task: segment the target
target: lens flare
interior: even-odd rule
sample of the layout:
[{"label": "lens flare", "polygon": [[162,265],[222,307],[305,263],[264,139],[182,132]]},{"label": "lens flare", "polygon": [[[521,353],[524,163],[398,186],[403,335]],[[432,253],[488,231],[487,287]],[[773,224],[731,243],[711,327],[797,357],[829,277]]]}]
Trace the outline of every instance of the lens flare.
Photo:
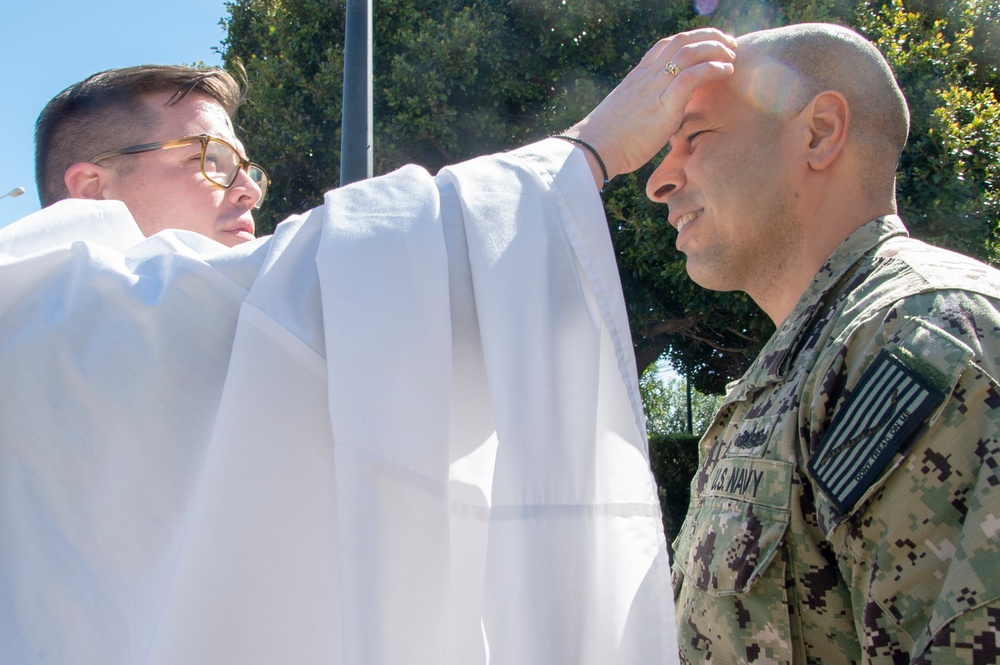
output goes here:
[{"label": "lens flare", "polygon": [[706,16],[712,14],[714,14],[718,7],[718,0],[695,0],[693,6],[696,13],[701,16]]}]

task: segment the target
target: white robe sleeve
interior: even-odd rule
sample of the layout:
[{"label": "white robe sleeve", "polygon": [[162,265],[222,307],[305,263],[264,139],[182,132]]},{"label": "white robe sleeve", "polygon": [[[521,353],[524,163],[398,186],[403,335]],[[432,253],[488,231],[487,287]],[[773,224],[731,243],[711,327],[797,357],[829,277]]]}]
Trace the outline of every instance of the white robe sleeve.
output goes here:
[{"label": "white robe sleeve", "polygon": [[495,618],[503,662],[670,662],[676,658],[668,567],[656,488],[650,473],[641,404],[627,319],[607,224],[583,154],[557,139],[509,155],[476,161],[450,172],[464,211],[478,317],[486,366],[486,388],[472,393],[490,397],[499,442],[493,464],[485,616]]},{"label": "white robe sleeve", "polygon": [[[0,442],[0,661],[90,663],[333,663],[356,664],[657,663],[677,661],[668,567],[656,492],[648,466],[634,364],[608,231],[585,159],[562,141],[550,141],[519,151],[451,167],[434,179],[415,167],[329,193],[323,207],[279,226],[275,236],[237,259],[224,254],[204,260],[147,250],[129,266],[113,265],[110,303],[100,312],[112,328],[139,315],[129,281],[165,262],[196,282],[254,282],[247,293],[208,298],[178,291],[173,270],[156,273],[155,291],[188,306],[148,318],[147,336],[168,325],[158,362],[143,361],[153,344],[140,345],[92,382],[109,418],[76,385],[60,389],[49,377],[23,380],[43,392],[35,410],[46,420],[58,411],[55,400],[73,402],[73,417]],[[0,371],[16,365],[17,335],[5,331],[13,305],[7,302],[0,334]],[[90,358],[68,351],[66,372],[116,355],[104,348]],[[31,324],[63,340],[66,326],[43,316]],[[71,434],[77,417],[96,422],[86,434]],[[108,384],[131,371],[136,380],[118,390]],[[191,351],[206,328],[211,345]],[[150,539],[153,518],[168,535]],[[92,265],[78,271],[90,289]],[[0,403],[4,423],[19,420]],[[78,483],[77,465],[95,478]],[[116,427],[143,429],[117,438]],[[105,334],[92,322],[88,339]],[[139,549],[144,556],[110,556]],[[63,463],[68,448],[79,458]]]},{"label": "white robe sleeve", "polygon": [[0,260],[0,561],[0,663],[142,663],[173,573],[179,540],[216,417],[240,307],[253,280],[255,258],[249,248],[242,255],[241,270],[220,269],[177,237],[158,237],[129,248],[136,226],[121,204],[68,201],[41,212],[61,216],[66,236],[89,236],[91,240],[68,243],[41,215],[33,215],[3,230]]}]

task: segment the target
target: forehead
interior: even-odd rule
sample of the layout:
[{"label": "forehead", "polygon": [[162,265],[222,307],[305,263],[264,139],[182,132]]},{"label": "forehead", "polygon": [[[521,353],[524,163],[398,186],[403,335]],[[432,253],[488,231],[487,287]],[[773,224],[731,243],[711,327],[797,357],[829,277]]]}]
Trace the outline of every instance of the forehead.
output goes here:
[{"label": "forehead", "polygon": [[737,119],[751,121],[767,118],[776,118],[784,115],[800,91],[795,73],[786,71],[774,63],[762,62],[751,66],[737,67],[731,78],[706,84],[696,90],[685,110],[685,116],[700,119]]},{"label": "forehead", "polygon": [[683,123],[677,133],[684,133],[690,129],[692,125],[710,124],[720,122],[730,122],[748,110],[745,98],[731,81],[717,81],[699,87],[694,93],[690,101],[685,108]]},{"label": "forehead", "polygon": [[202,134],[207,134],[226,140],[243,149],[236,139],[232,123],[224,108],[215,100],[207,96],[195,93],[189,94],[176,103],[167,105],[167,101],[172,97],[171,93],[155,94],[147,98],[147,103],[159,119],[155,137],[150,140],[162,141]]}]

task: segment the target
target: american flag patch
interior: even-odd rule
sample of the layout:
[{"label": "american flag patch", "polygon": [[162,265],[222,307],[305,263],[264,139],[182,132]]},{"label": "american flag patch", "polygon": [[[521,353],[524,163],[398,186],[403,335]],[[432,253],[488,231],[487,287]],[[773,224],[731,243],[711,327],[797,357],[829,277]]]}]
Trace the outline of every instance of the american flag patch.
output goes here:
[{"label": "american flag patch", "polygon": [[817,451],[808,464],[808,470],[816,482],[842,513],[848,512],[876,479],[894,455],[945,395],[942,391],[891,353],[882,350],[866,371],[850,396],[838,411]]}]

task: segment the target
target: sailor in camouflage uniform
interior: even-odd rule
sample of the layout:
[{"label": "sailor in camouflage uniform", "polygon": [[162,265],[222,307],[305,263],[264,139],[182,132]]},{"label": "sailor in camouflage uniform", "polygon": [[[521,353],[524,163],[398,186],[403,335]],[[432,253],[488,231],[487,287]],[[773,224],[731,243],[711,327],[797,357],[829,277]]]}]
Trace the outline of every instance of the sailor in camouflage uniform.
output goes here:
[{"label": "sailor in camouflage uniform", "polygon": [[691,278],[710,289],[746,291],[776,323],[777,331],[744,377],[733,384],[701,445],[701,467],[693,482],[688,516],[675,543],[674,580],[682,660],[692,663],[996,663],[1000,655],[1000,273],[972,259],[910,239],[895,212],[894,170],[907,133],[908,111],[888,66],[872,45],[848,29],[816,24],[759,32],[740,38],[734,77],[700,88],[687,106],[685,120],[646,189],[652,199],[668,203]]}]

